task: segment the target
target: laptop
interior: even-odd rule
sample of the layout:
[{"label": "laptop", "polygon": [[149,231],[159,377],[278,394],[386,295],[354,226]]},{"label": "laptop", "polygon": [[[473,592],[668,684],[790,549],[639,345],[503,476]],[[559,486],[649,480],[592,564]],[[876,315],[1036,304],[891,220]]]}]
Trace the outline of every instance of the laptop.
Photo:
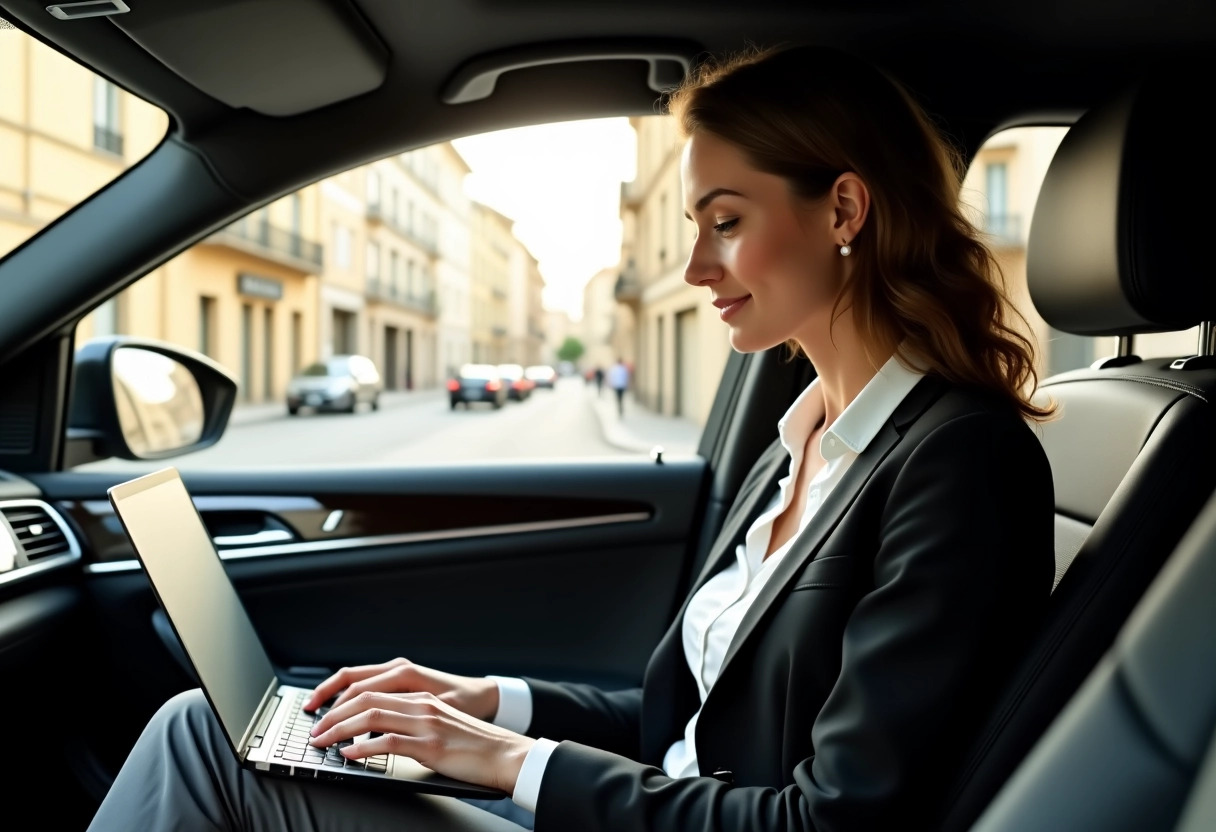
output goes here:
[{"label": "laptop", "polygon": [[335,746],[323,750],[308,745],[309,730],[320,715],[302,711],[311,690],[282,683],[261,643],[177,469],[170,467],[109,488],[108,496],[151,583],[156,596],[181,643],[203,691],[242,766],[264,774],[302,780],[339,781],[370,785],[380,783],[426,793],[485,799],[508,797],[504,792],[440,775],[404,755],[382,755],[361,761],[345,760]]}]

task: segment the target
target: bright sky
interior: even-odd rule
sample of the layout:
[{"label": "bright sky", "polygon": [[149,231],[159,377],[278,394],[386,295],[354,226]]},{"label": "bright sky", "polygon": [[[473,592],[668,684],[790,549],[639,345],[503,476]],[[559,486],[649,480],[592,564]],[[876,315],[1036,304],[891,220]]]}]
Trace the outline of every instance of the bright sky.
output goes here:
[{"label": "bright sky", "polygon": [[515,220],[514,235],[531,251],[546,282],[544,302],[547,308],[566,310],[575,320],[581,317],[583,287],[601,269],[619,262],[622,230],[619,211],[620,183],[635,178],[636,137],[626,118],[611,118],[525,127],[459,139],[452,143],[473,170],[466,180],[466,194]]}]

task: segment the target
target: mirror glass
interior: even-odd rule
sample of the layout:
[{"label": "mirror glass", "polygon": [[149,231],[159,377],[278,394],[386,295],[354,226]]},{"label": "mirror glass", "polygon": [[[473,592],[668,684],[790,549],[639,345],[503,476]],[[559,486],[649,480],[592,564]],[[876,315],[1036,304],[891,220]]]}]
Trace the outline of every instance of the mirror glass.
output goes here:
[{"label": "mirror glass", "polygon": [[115,349],[112,359],[112,378],[120,426],[127,445],[134,454],[141,457],[176,451],[196,443],[202,436],[204,419],[202,397],[197,381],[186,367],[173,359],[151,350],[130,346],[122,346]]}]

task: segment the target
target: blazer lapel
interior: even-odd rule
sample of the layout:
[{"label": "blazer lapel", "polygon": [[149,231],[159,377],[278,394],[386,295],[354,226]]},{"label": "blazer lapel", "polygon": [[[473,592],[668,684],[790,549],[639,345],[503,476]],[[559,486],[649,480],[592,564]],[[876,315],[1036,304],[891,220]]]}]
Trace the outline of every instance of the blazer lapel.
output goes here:
[{"label": "blazer lapel", "polygon": [[912,390],[878,434],[852,464],[803,532],[802,536],[785,556],[742,619],[727,651],[718,678],[722,677],[741,648],[752,635],[774,601],[800,570],[818,551],[877,468],[899,441],[906,429],[944,390],[944,384],[934,377],[925,377]]},{"label": "blazer lapel", "polygon": [[714,574],[721,569],[728,554],[732,557],[740,538],[751,526],[767,504],[767,500],[772,494],[782,476],[788,473],[789,457],[783,445],[776,441],[766,452],[767,459],[757,460],[765,469],[757,478],[753,486],[719,533],[701,571],[688,596],[688,600]]}]

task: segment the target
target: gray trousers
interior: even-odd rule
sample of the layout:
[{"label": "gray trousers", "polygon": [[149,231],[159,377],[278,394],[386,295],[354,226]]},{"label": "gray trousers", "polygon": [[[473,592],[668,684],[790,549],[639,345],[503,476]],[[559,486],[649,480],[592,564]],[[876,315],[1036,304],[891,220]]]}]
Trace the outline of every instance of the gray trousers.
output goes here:
[{"label": "gray trousers", "polygon": [[510,801],[470,801],[441,796],[357,789],[319,782],[305,783],[257,775],[240,767],[216,718],[199,690],[179,694],[159,709],[145,728],[90,825],[90,832],[173,830],[289,830],[293,832],[344,830],[351,832],[516,832],[532,828],[533,815]]}]

